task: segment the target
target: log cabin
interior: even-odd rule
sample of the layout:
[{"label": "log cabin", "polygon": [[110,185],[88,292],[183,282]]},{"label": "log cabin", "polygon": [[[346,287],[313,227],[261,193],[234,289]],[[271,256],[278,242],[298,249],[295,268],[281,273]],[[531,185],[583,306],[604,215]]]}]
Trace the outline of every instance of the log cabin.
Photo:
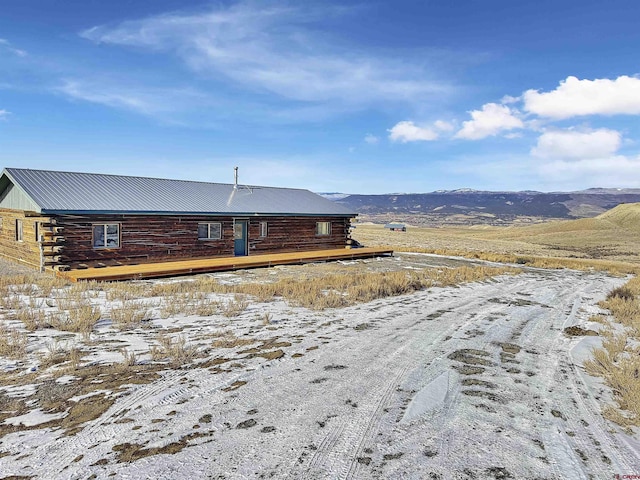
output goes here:
[{"label": "log cabin", "polygon": [[13,168],[5,168],[0,177],[0,257],[41,269],[49,268],[63,270],[214,257],[221,257],[345,248],[350,242],[350,222],[357,214],[317,194],[301,189],[238,185],[237,181],[231,184],[113,175]]}]

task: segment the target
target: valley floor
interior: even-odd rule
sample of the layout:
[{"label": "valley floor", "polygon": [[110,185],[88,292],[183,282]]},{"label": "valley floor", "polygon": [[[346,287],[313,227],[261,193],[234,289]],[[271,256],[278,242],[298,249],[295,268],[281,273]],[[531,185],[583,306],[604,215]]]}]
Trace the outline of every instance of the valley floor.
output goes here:
[{"label": "valley floor", "polygon": [[[155,382],[127,387],[107,412],[74,435],[65,436],[61,430],[43,429],[10,433],[0,439],[0,473],[46,479],[68,478],[231,479],[249,478],[370,479],[404,478],[417,479],[602,479],[640,474],[640,444],[636,437],[626,435],[601,417],[600,410],[611,398],[599,381],[586,375],[581,364],[599,337],[568,337],[562,332],[567,326],[586,323],[608,291],[625,281],[594,272],[527,270],[521,274],[458,287],[438,288],[341,309],[316,312],[278,302],[255,304],[234,321],[233,329],[255,329],[257,313],[271,313],[270,327],[263,329],[264,343],[283,355],[260,355],[265,349],[226,348],[218,364],[164,371]],[[211,318],[191,317],[181,320],[157,320],[165,326],[171,321],[179,322],[183,332],[202,333],[213,327]]]}]

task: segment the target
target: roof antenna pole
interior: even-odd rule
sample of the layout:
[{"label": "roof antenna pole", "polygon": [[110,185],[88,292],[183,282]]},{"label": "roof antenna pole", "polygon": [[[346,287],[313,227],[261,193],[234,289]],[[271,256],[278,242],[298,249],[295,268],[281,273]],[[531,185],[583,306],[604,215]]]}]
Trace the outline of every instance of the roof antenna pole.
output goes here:
[{"label": "roof antenna pole", "polygon": [[238,168],[236,165],[234,168],[234,189],[237,189],[238,187]]}]

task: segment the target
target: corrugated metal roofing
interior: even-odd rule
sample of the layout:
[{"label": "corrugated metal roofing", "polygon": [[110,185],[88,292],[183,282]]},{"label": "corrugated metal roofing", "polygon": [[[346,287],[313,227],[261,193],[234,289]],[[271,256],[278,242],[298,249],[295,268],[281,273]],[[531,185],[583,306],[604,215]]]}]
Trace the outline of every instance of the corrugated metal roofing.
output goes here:
[{"label": "corrugated metal roofing", "polygon": [[307,190],[299,189],[253,186],[239,186],[236,190],[232,184],[226,184],[127,176],[11,168],[7,168],[2,172],[40,207],[42,213],[101,213],[184,214],[260,215],[309,215],[356,216],[354,212]]}]

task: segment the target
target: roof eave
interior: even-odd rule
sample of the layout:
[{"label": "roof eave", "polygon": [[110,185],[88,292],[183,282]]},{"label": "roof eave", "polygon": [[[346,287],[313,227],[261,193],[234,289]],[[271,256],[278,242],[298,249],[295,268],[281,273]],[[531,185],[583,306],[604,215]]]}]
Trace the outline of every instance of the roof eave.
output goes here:
[{"label": "roof eave", "polygon": [[188,216],[216,216],[237,217],[241,216],[246,217],[350,217],[354,217],[358,215],[357,213],[294,213],[290,212],[286,213],[260,212],[211,212],[207,211],[203,212],[185,211],[145,211],[123,210],[106,210],[102,211],[90,210],[71,210],[41,209],[40,213],[50,215],[148,215],[158,215],[173,216],[177,215]]}]

